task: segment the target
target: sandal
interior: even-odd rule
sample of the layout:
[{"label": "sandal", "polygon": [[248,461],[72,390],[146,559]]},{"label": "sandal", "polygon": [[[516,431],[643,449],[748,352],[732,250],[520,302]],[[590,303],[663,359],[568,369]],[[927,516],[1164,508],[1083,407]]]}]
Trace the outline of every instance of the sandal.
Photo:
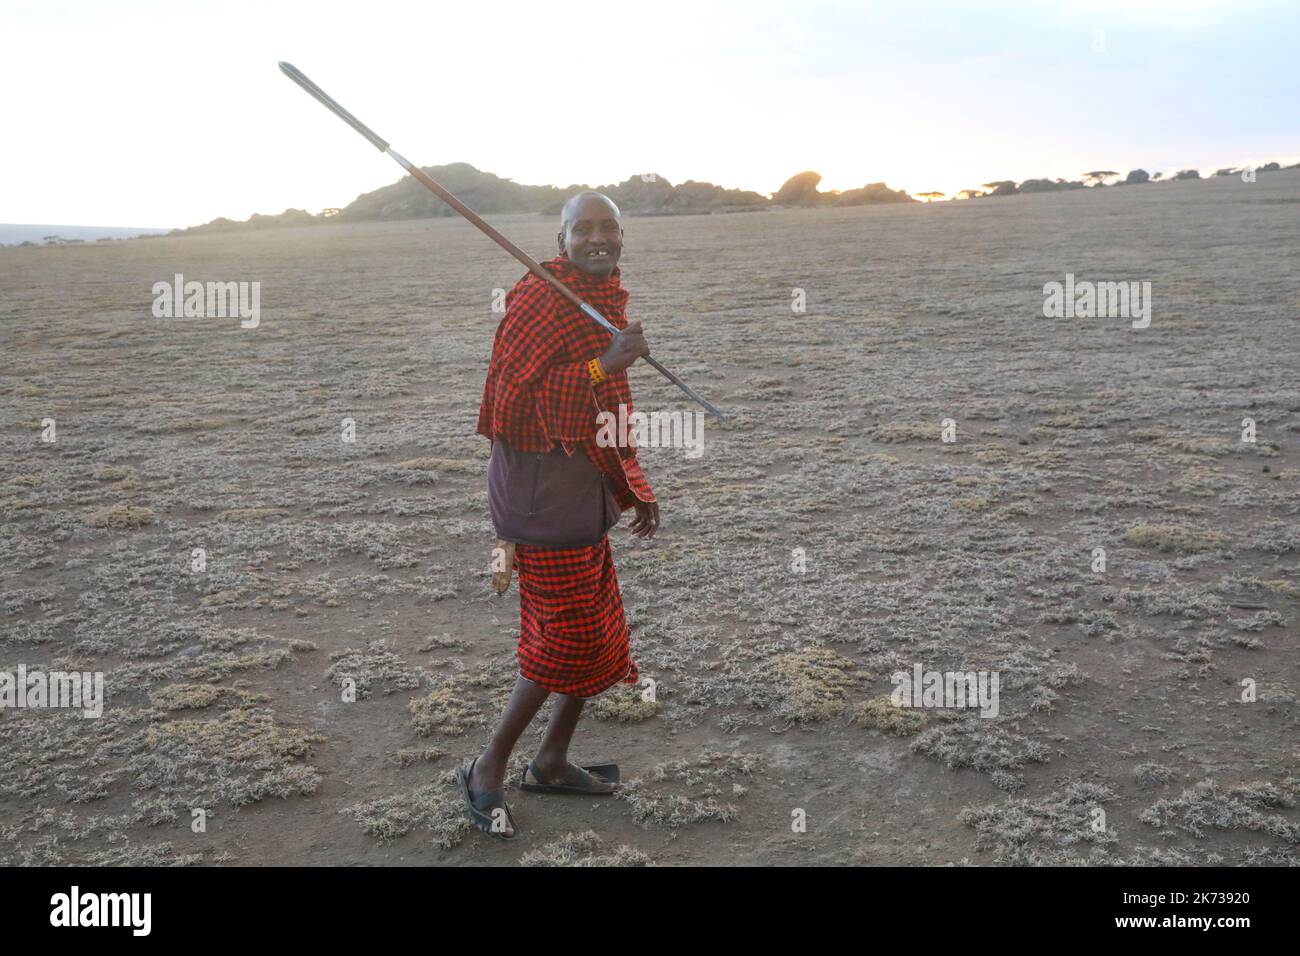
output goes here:
[{"label": "sandal", "polygon": [[[472,791],[469,786],[473,768],[479,758],[475,757],[469,764],[457,768],[455,774],[458,787],[467,807],[472,823],[480,830],[499,839],[508,840],[517,838],[519,831],[509,807],[504,801],[504,790]],[[495,815],[491,811],[504,809],[512,832],[508,834],[497,828]]]},{"label": "sandal", "polygon": [[[621,780],[618,765],[613,763],[585,766],[578,769],[583,775],[583,785],[548,782],[538,769],[534,761],[530,761],[520,778],[520,788],[525,791],[594,796],[612,795],[616,790],[595,789],[592,785],[594,779],[604,783],[618,784]],[[529,771],[537,782],[529,782],[528,777]]]}]

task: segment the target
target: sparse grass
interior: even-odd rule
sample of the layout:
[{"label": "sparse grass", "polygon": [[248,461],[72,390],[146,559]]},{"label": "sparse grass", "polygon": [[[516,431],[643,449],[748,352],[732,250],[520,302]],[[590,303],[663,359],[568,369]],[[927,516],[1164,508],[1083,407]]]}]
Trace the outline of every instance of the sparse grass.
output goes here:
[{"label": "sparse grass", "polygon": [[856,709],[853,718],[853,723],[858,726],[881,731],[896,736],[910,736],[920,733],[928,725],[928,718],[923,709],[901,707],[893,703],[891,694],[861,702]]},{"label": "sparse grass", "polygon": [[152,690],[149,695],[151,704],[161,710],[172,711],[188,709],[203,709],[221,701],[232,701],[241,706],[269,701],[269,695],[257,694],[208,683],[182,683],[169,685]]},{"label": "sparse grass", "polygon": [[1300,780],[1288,778],[1279,784],[1259,781],[1223,789],[1213,779],[1199,782],[1176,798],[1159,800],[1141,814],[1141,821],[1157,828],[1174,826],[1199,838],[1204,837],[1206,829],[1227,830],[1238,829],[1267,833],[1290,845],[1300,844],[1300,822],[1289,820],[1279,814],[1266,814],[1265,810],[1295,809],[1300,786]]},{"label": "sparse grass", "polygon": [[363,649],[350,648],[330,655],[333,662],[323,676],[341,689],[350,681],[358,700],[369,699],[374,687],[382,685],[385,696],[400,690],[417,690],[422,684],[422,674],[406,662],[403,658],[387,649],[385,640],[370,641]]},{"label": "sparse grass", "polygon": [[421,763],[431,763],[439,761],[447,756],[447,751],[440,748],[425,748],[421,750],[404,749],[388,753],[385,757],[389,763],[401,768],[406,768]]},{"label": "sparse grass", "polygon": [[720,804],[713,798],[698,800],[679,795],[671,795],[648,790],[629,783],[616,793],[616,798],[628,803],[637,822],[643,825],[651,825],[672,829],[708,822],[733,823],[738,817],[736,806],[729,804]]},{"label": "sparse grass", "polygon": [[841,714],[846,709],[848,692],[858,684],[853,661],[826,647],[812,647],[795,653],[779,655],[767,661],[766,670],[781,687],[783,698],[776,711],[793,722],[815,722],[828,720]]},{"label": "sparse grass", "polygon": [[84,522],[92,527],[118,529],[129,529],[142,527],[155,523],[157,519],[154,511],[147,507],[117,503],[96,510],[85,515]]},{"label": "sparse grass", "polygon": [[[740,244],[719,241],[719,216],[636,220],[648,248],[699,247],[722,277],[701,294],[686,269],[625,276],[634,300],[663,306],[659,334],[686,380],[703,383],[732,417],[709,425],[703,460],[648,446],[641,460],[665,507],[664,533],[651,543],[611,535],[639,666],[660,682],[660,708],[650,721],[635,689],[620,687],[591,704],[575,746],[641,770],[640,795],[594,812],[696,831],[671,843],[673,862],[761,862],[784,853],[790,788],[814,788],[840,825],[871,809],[838,770],[926,740],[894,773],[907,785],[949,763],[941,796],[924,788],[875,812],[860,846],[912,846],[907,862],[962,860],[977,832],[952,828],[955,805],[985,802],[990,780],[1046,811],[1067,798],[1041,794],[1094,771],[1148,796],[1113,823],[1121,844],[1060,844],[1046,817],[1015,860],[1077,864],[1294,864],[1295,845],[1261,830],[1199,823],[1199,804],[1162,808],[1160,827],[1134,823],[1129,813],[1192,785],[1186,767],[1213,766],[1225,781],[1251,780],[1288,758],[1298,715],[1289,643],[1300,615],[1300,396],[1287,343],[1294,303],[1279,282],[1300,253],[1300,238],[1281,228],[1286,204],[1160,200],[1118,190],[1093,197],[1112,209],[1068,236],[1069,262],[1100,275],[1108,234],[1158,227],[1214,251],[1172,259],[1137,247],[1130,268],[1160,280],[1179,333],[1134,353],[1126,323],[1027,321],[1017,297],[1060,271],[1059,216],[1018,218],[997,202],[951,208],[999,240],[1019,279],[978,256],[946,255],[944,283],[918,283],[918,249],[938,250],[902,207],[884,230],[875,211],[772,213]],[[518,597],[485,594],[490,527],[483,481],[489,443],[472,431],[490,330],[475,302],[446,288],[431,307],[410,309],[412,228],[437,257],[464,269],[464,290],[511,282],[513,265],[465,252],[464,228],[445,220],[367,226],[358,243],[334,229],[161,240],[87,248],[49,268],[58,250],[0,250],[35,266],[0,271],[0,297],[22,312],[4,345],[12,374],[0,411],[12,448],[0,460],[0,654],[7,663],[105,670],[108,703],[102,720],[0,711],[0,864],[175,863],[190,855],[189,800],[221,808],[203,864],[427,862],[497,862],[583,836],[593,820],[541,826],[532,800],[516,808],[527,839],[518,852],[457,837],[469,827],[444,769],[452,734],[477,747],[513,680]],[[253,259],[277,263],[284,313],[249,364],[248,338],[231,323],[179,323],[141,349],[141,325],[125,308],[183,252],[214,276],[238,274]],[[900,715],[864,699],[877,680],[914,660],[961,662],[1002,672],[1002,716],[957,727],[939,711],[903,712],[929,722],[892,742],[863,731]],[[753,249],[813,231],[812,316],[784,315]],[[274,702],[274,733],[329,735],[329,746],[294,757],[267,746],[232,764],[243,730],[226,717]],[[365,800],[370,839],[354,831],[336,846],[296,839],[305,818]],[[869,236],[881,252],[868,289],[819,245]],[[698,296],[727,307],[707,348],[674,350],[691,328],[680,305]],[[333,678],[369,674],[370,702],[345,708]],[[1248,728],[1231,718],[1242,675],[1259,680]],[[846,858],[838,840],[797,840],[808,863]],[[1251,196],[1293,194],[1300,171],[1252,185]],[[184,719],[211,727],[154,743],[145,733]],[[1297,810],[1228,796],[1263,817],[1294,823]],[[636,397],[649,408],[672,393],[634,373]],[[520,241],[543,247],[552,226],[519,220]],[[229,804],[260,795],[289,802],[237,814]],[[608,859],[620,840],[608,836],[575,859]],[[1260,422],[1260,444],[1238,442],[1244,414]],[[44,417],[59,417],[58,444],[36,438]],[[365,281],[331,298],[339,269]],[[1089,570],[1094,546],[1108,548],[1107,572]],[[339,441],[341,418],[356,418],[357,442]],[[791,572],[792,548],[807,549],[808,573]],[[939,441],[943,418],[958,422],[956,445]],[[1134,526],[1182,529],[1126,541]],[[206,571],[189,569],[194,547],[208,551]],[[867,364],[835,360],[865,343]],[[896,837],[926,829],[933,848]],[[1079,808],[1063,808],[1059,827],[1074,828]],[[429,684],[384,696],[420,674]],[[404,832],[395,851],[376,844]]]},{"label": "sparse grass", "polygon": [[939,421],[933,422],[898,422],[885,425],[879,428],[874,432],[873,437],[878,441],[888,443],[906,443],[926,441],[938,441],[941,436],[941,426]]},{"label": "sparse grass", "polygon": [[482,722],[483,715],[470,693],[464,679],[443,679],[426,697],[410,700],[409,708],[413,730],[420,736],[430,736],[436,733],[452,736],[459,736],[469,727]]},{"label": "sparse grass", "polygon": [[1002,803],[962,809],[959,815],[961,822],[976,830],[976,849],[995,851],[995,862],[1013,865],[1062,865],[1097,862],[1097,857],[1079,857],[1070,851],[1077,847],[1102,848],[1118,842],[1117,833],[1105,822],[1104,805],[1116,799],[1114,793],[1105,785],[1075,782],[1040,800],[1009,799]]},{"label": "sparse grass", "polygon": [[1170,768],[1153,762],[1148,762],[1136,766],[1133,771],[1134,776],[1139,785],[1149,788],[1162,785],[1169,782],[1177,773]]},{"label": "sparse grass", "polygon": [[284,798],[297,794],[312,794],[321,782],[315,767],[298,762],[327,738],[321,735],[276,724],[270,710],[240,707],[225,712],[215,719],[184,719],[149,726],[144,738],[147,750],[130,760],[130,775],[137,789],[151,790],[188,814],[190,807],[212,807],[221,802],[238,807],[272,796]]},{"label": "sparse grass", "polygon": [[1023,780],[1014,772],[1033,762],[1047,762],[1049,751],[1045,745],[1003,728],[997,720],[970,716],[949,717],[924,731],[913,741],[912,750],[934,757],[950,768],[969,768],[989,774],[994,784],[1003,790],[1014,791],[1022,786]]},{"label": "sparse grass", "polygon": [[260,521],[268,518],[281,516],[285,513],[276,508],[259,507],[261,508],[239,508],[225,510],[218,515],[218,520],[225,522],[249,522]]},{"label": "sparse grass", "polygon": [[478,475],[482,473],[484,468],[484,462],[470,459],[458,459],[435,457],[421,457],[403,461],[397,464],[397,468],[405,470],[436,471]]},{"label": "sparse grass", "polygon": [[622,844],[607,853],[597,853],[602,841],[595,831],[589,830],[581,833],[569,833],[537,850],[526,852],[520,860],[520,865],[529,867],[640,867],[653,865],[651,858],[640,850]]},{"label": "sparse grass", "polygon": [[1126,542],[1140,547],[1151,548],[1166,552],[1187,552],[1194,553],[1225,549],[1231,541],[1227,536],[1218,532],[1175,525],[1139,525],[1128,530],[1123,537]]},{"label": "sparse grass", "polygon": [[122,481],[138,477],[135,469],[129,466],[107,465],[94,465],[93,476],[97,481]]},{"label": "sparse grass", "polygon": [[376,799],[345,808],[339,811],[352,817],[366,834],[386,845],[418,828],[426,830],[432,843],[445,850],[457,846],[473,828],[455,783],[454,771],[448,771],[440,776],[437,782],[406,793]]},{"label": "sparse grass", "polygon": [[600,695],[591,706],[591,715],[598,720],[626,723],[638,723],[654,716],[659,712],[660,706],[658,700],[644,700],[641,690],[632,687],[618,686]]}]

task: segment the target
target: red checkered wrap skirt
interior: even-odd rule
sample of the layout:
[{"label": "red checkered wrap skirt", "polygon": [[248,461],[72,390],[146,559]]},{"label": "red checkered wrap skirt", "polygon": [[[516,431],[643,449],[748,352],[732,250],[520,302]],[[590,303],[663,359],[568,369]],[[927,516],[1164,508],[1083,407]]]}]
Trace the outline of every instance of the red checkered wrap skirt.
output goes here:
[{"label": "red checkered wrap skirt", "polygon": [[595,696],[618,683],[638,684],[638,669],[631,655],[630,640],[608,536],[597,545],[562,550],[521,544],[516,545],[516,568],[520,598],[521,626],[517,655],[521,676],[553,692],[583,698]]}]

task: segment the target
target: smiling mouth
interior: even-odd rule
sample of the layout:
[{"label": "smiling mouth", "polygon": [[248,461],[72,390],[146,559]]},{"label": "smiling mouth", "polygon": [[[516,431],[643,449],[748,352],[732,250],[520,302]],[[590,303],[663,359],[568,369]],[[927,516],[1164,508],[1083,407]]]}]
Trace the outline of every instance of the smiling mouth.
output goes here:
[{"label": "smiling mouth", "polygon": [[589,253],[586,258],[596,260],[608,259],[611,253],[607,250],[597,250]]}]

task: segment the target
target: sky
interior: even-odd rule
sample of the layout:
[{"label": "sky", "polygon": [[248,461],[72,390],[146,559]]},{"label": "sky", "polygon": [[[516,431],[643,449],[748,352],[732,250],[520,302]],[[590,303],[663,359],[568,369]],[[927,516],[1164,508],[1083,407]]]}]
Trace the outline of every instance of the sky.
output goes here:
[{"label": "sky", "polygon": [[464,162],[525,184],[601,185],[653,171],[675,183],[691,178],[770,194],[797,171],[817,170],[824,191],[880,182],[912,192],[954,192],[997,179],[1070,178],[1093,169],[1167,171],[1300,159],[1300,4],[1292,0],[1078,0],[1074,2],[822,2],[818,0],[564,4],[537,2],[247,2],[4,0],[0,5],[0,83],[4,140],[0,158],[0,222],[172,227],[300,207],[315,213],[397,180],[402,170],[280,74],[276,61],[289,60],[417,165]]}]

